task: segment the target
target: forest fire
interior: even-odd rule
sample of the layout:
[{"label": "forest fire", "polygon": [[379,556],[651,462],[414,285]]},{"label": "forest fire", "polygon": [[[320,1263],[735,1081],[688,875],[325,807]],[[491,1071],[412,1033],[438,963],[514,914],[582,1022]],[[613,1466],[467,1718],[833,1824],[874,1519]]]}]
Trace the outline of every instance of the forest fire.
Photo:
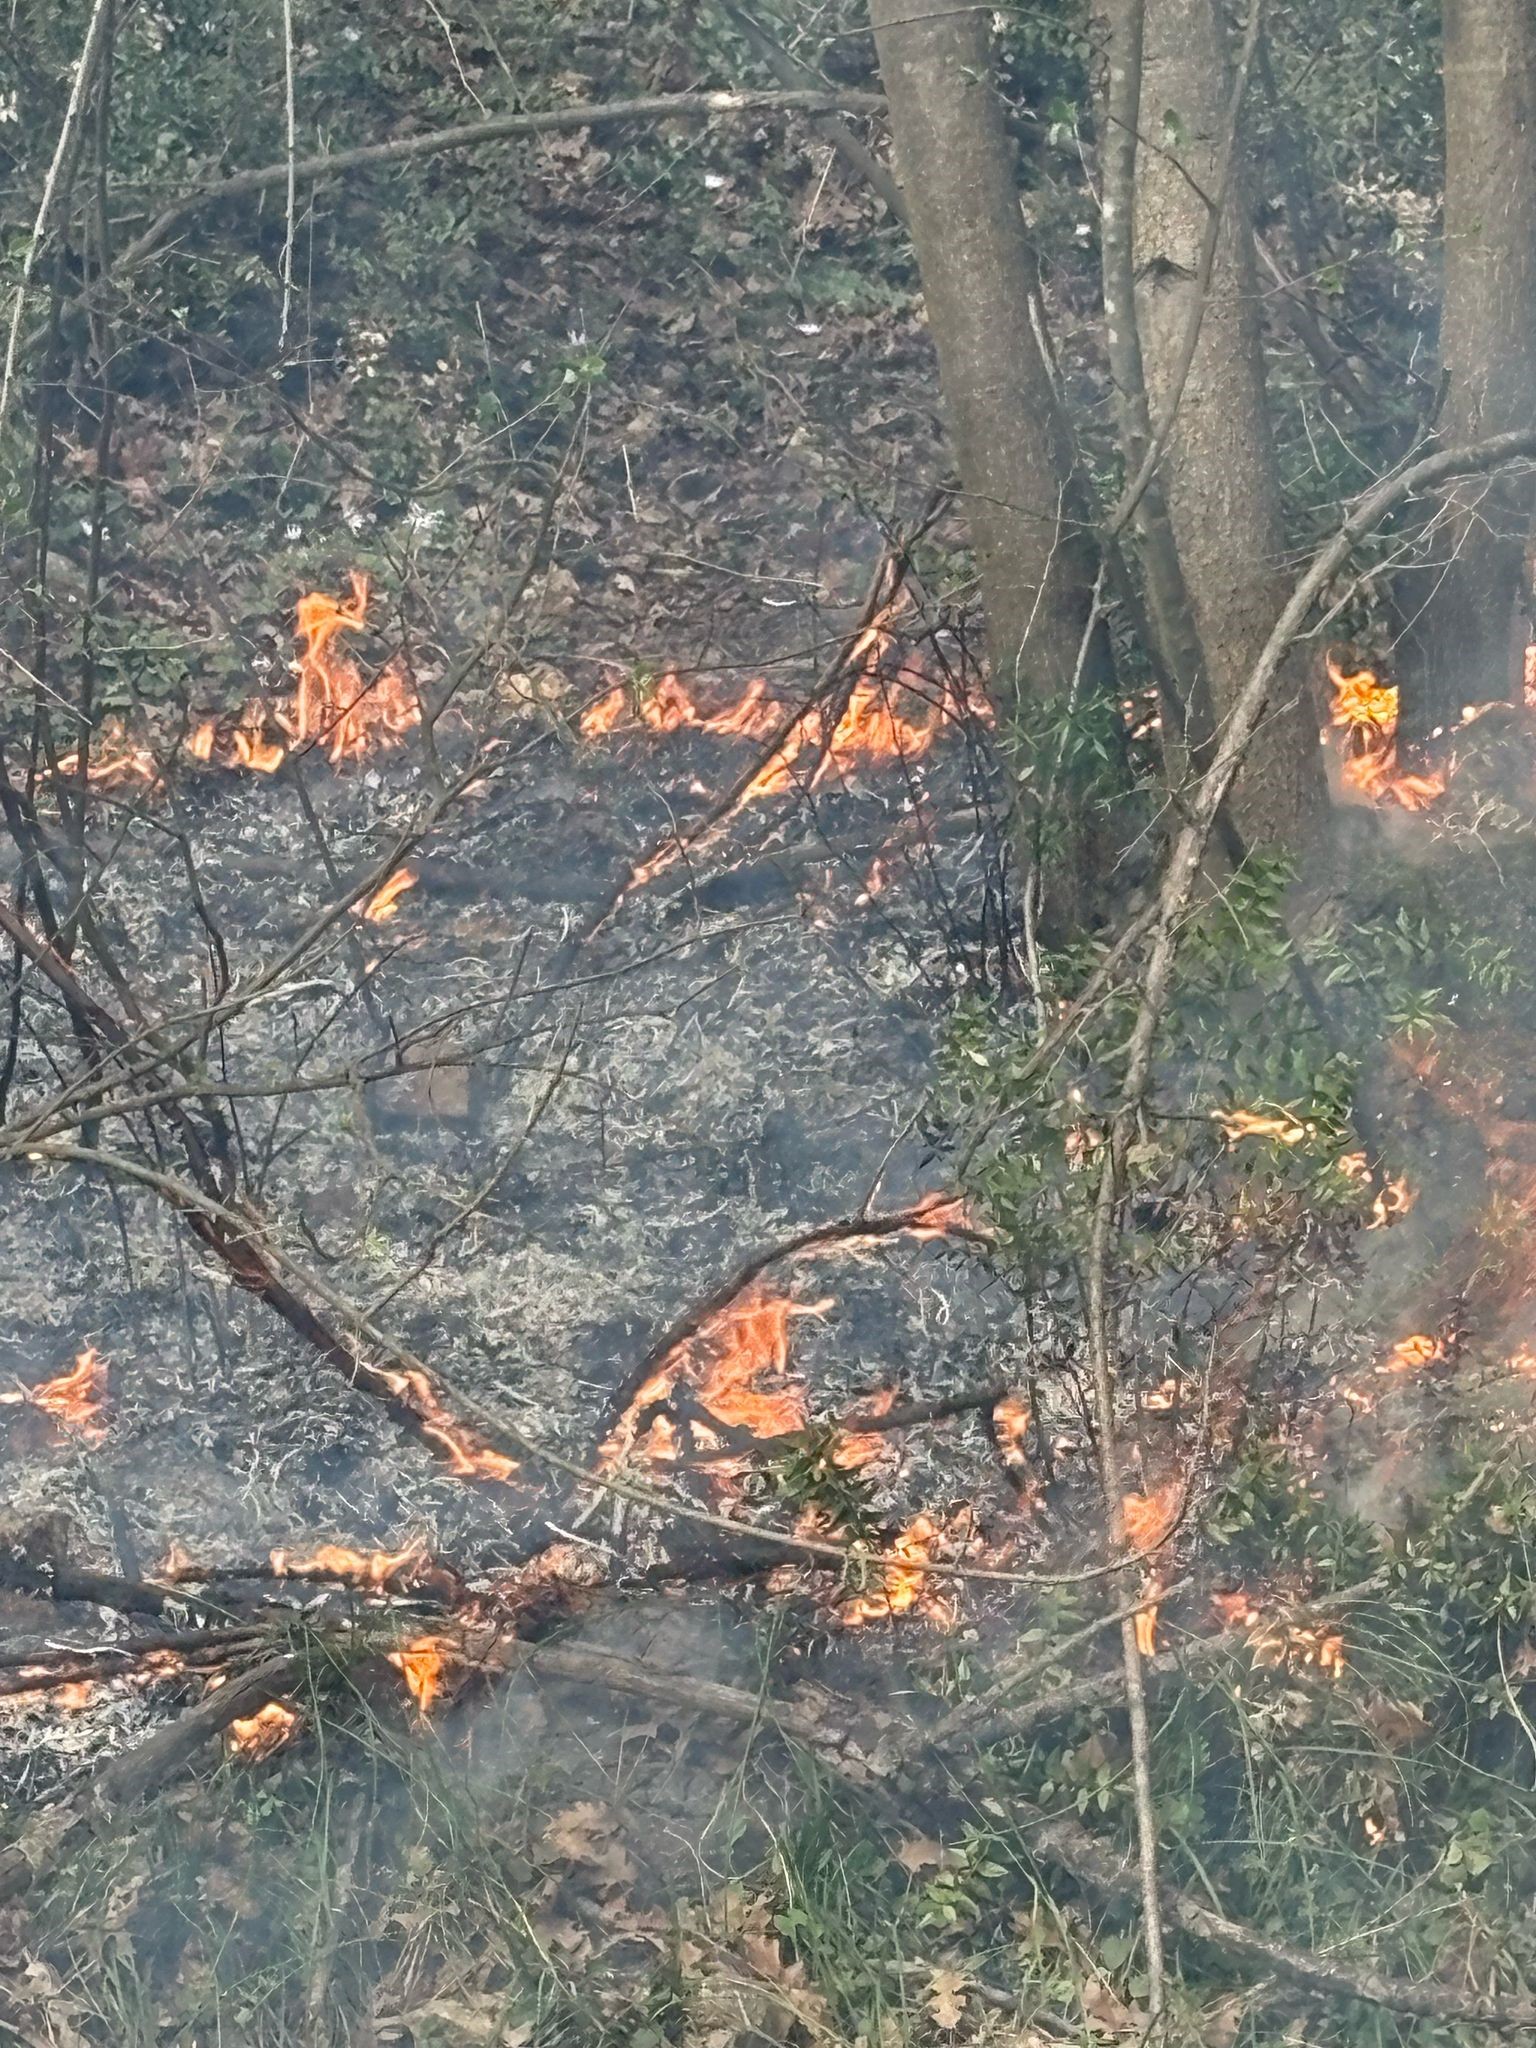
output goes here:
[{"label": "forest fire", "polygon": [[813,704],[785,729],[786,709],[761,676],[753,679],[736,699],[710,711],[677,673],[669,671],[647,692],[618,683],[584,712],[578,724],[582,735],[592,741],[634,724],[663,734],[688,729],[724,737],[766,741],[784,735],[739,800],[743,805],[788,792],[801,778],[795,768],[808,748],[817,754],[805,784],[813,788],[835,772],[848,773],[863,761],[914,761],[928,752],[945,724],[979,706],[954,703],[953,692],[916,673],[891,680],[877,672],[877,664],[889,645],[887,634],[872,628],[853,653],[865,666],[830,732],[822,707]]},{"label": "forest fire", "polygon": [[398,1552],[361,1552],[339,1544],[325,1543],[307,1555],[294,1555],[281,1548],[270,1551],[270,1567],[276,1577],[327,1578],[375,1591],[392,1590],[408,1586],[433,1569],[425,1541],[418,1537]]},{"label": "forest fire", "polygon": [[400,1672],[408,1693],[424,1718],[443,1691],[446,1666],[451,1657],[451,1646],[441,1636],[423,1635],[407,1642],[388,1654],[388,1662]]},{"label": "forest fire", "polygon": [[[301,596],[296,607],[297,652],[293,698],[285,702],[253,692],[231,720],[205,716],[185,735],[183,749],[192,760],[241,772],[275,775],[294,751],[320,749],[334,768],[397,744],[421,719],[420,699],[402,668],[393,659],[370,681],[342,644],[342,636],[366,627],[372,581],[364,571],[347,572],[348,595],[341,599],[315,590]],[[134,786],[155,789],[162,781],[161,767],[153,749],[132,739],[119,719],[105,720],[88,759],[87,774],[93,786],[107,791]],[[78,751],[60,757],[57,768],[61,779],[79,774]],[[399,881],[395,896],[411,883]]]},{"label": "forest fire", "polygon": [[1150,1494],[1128,1493],[1123,1496],[1121,1508],[1126,1540],[1137,1552],[1149,1552],[1159,1547],[1173,1530],[1182,1506],[1182,1489],[1178,1480],[1172,1480]]},{"label": "forest fire", "polygon": [[1400,769],[1398,744],[1399,691],[1396,685],[1384,683],[1369,666],[1347,671],[1330,653],[1326,666],[1333,691],[1329,723],[1342,739],[1341,786],[1370,804],[1397,804],[1408,810],[1424,810],[1445,793],[1449,774],[1443,769],[1417,773]]},{"label": "forest fire", "polygon": [[401,897],[416,885],[419,878],[417,872],[406,864],[395,870],[374,893],[358,906],[357,915],[366,922],[377,923],[392,921],[398,914]]},{"label": "forest fire", "polygon": [[1398,1375],[1418,1370],[1430,1364],[1442,1362],[1449,1357],[1449,1349],[1444,1338],[1423,1333],[1414,1333],[1399,1339],[1376,1368],[1379,1374]]},{"label": "forest fire", "polygon": [[1029,1403],[1017,1395],[1010,1394],[998,1401],[991,1410],[991,1426],[998,1453],[1006,1467],[1013,1471],[1022,1471],[1028,1467],[1028,1433],[1033,1419]]},{"label": "forest fire", "polygon": [[789,1325],[794,1318],[824,1314],[831,1302],[801,1305],[787,1297],[756,1288],[723,1308],[693,1337],[674,1348],[639,1389],[600,1451],[599,1470],[610,1471],[632,1454],[648,1464],[665,1466],[677,1462],[685,1444],[729,1454],[710,1460],[710,1476],[720,1481],[734,1480],[747,1468],[747,1450],[729,1455],[732,1433],[767,1439],[803,1428],[808,1415],[804,1384],[789,1375]]},{"label": "forest fire", "polygon": [[847,1597],[838,1607],[838,1617],[844,1627],[853,1628],[915,1612],[943,1632],[955,1627],[958,1617],[958,1601],[926,1567],[937,1559],[941,1545],[969,1531],[943,1527],[927,1514],[918,1514],[894,1537],[888,1550],[870,1562],[874,1581],[869,1590]]},{"label": "forest fire", "polygon": [[226,1745],[231,1755],[248,1764],[264,1761],[286,1745],[298,1730],[300,1718],[293,1709],[278,1701],[267,1701],[253,1715],[235,1718],[226,1731]]},{"label": "forest fire", "polygon": [[29,1406],[89,1438],[99,1439],[106,1431],[96,1419],[105,1399],[108,1364],[91,1345],[79,1353],[71,1370],[31,1388],[16,1388],[0,1391],[0,1404]]},{"label": "forest fire", "polygon": [[456,1477],[507,1482],[521,1469],[515,1459],[478,1442],[472,1432],[449,1413],[426,1373],[418,1368],[393,1370],[381,1369],[381,1377],[397,1397],[407,1402],[417,1418],[422,1434],[445,1459],[450,1473]]},{"label": "forest fire", "polygon": [[1216,1113],[1216,1120],[1220,1123],[1227,1144],[1230,1148],[1246,1138],[1264,1138],[1290,1148],[1315,1135],[1315,1126],[1298,1119],[1288,1111],[1266,1112],[1236,1109],[1231,1111]]}]

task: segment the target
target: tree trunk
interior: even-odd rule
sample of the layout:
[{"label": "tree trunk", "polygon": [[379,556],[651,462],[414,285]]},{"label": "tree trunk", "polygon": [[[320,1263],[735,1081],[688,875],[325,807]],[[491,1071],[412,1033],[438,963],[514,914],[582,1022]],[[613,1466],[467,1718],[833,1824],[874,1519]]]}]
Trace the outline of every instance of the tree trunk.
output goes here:
[{"label": "tree trunk", "polygon": [[[1165,495],[1200,645],[1212,710],[1219,725],[1250,671],[1287,596],[1281,491],[1267,405],[1246,178],[1231,132],[1231,68],[1215,0],[1146,0],[1139,149],[1135,187],[1136,306],[1155,433],[1166,438]],[[1305,851],[1315,843],[1326,809],[1316,707],[1306,662],[1298,659],[1282,674],[1268,712],[1268,728],[1233,790],[1233,817],[1246,842]],[[1206,246],[1215,206],[1222,209],[1213,258]]]},{"label": "tree trunk", "polygon": [[[1446,386],[1438,439],[1453,447],[1536,420],[1536,11],[1527,0],[1445,0],[1443,13],[1446,160],[1441,364]],[[1522,645],[1518,607],[1534,495],[1531,474],[1468,481],[1448,498],[1424,566],[1399,584],[1406,616],[1405,713],[1417,732],[1453,720],[1464,703],[1519,695]]]},{"label": "tree trunk", "polygon": [[[993,61],[986,15],[976,8],[914,10],[906,0],[871,0],[870,11],[953,448],[979,575],[994,690],[1005,713],[1052,699],[1102,699],[1114,686],[1108,633],[1093,612],[1098,556],[1085,531],[1071,445],[1037,327],[1036,263],[1021,214],[1014,154],[993,85]],[[1105,851],[1073,800],[1070,779],[1047,769],[1022,785],[1032,843],[1045,831],[1052,843],[1045,908],[1054,925],[1069,925],[1091,907],[1095,867]]]}]

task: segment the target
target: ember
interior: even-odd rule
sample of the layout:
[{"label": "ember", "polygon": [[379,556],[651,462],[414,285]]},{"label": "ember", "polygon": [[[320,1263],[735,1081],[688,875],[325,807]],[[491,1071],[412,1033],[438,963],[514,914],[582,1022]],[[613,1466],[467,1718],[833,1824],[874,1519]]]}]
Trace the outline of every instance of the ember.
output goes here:
[{"label": "ember", "polygon": [[73,1367],[67,1372],[28,1390],[19,1388],[0,1391],[0,1404],[32,1406],[91,1439],[100,1439],[105,1429],[96,1419],[105,1397],[107,1380],[107,1363],[92,1346],[79,1353]]}]

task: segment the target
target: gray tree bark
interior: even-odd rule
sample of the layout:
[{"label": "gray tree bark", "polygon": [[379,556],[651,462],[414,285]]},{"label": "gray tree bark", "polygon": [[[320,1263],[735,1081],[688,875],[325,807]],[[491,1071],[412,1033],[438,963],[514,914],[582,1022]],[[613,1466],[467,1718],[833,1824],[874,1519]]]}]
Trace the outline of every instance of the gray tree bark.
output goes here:
[{"label": "gray tree bark", "polygon": [[[1445,385],[1438,440],[1450,448],[1536,421],[1536,8],[1527,0],[1443,0],[1446,162],[1441,362]],[[1450,494],[1433,529],[1426,564],[1399,584],[1405,629],[1405,713],[1416,731],[1451,721],[1464,703],[1518,696],[1523,642],[1517,605],[1536,489],[1529,471],[1469,481]]]},{"label": "gray tree bark", "polygon": [[[1232,69],[1216,0],[1146,0],[1135,209],[1136,307],[1154,430],[1167,435],[1164,474],[1166,501],[1197,631],[1212,711],[1218,729],[1256,661],[1287,595],[1282,498],[1267,401],[1246,175],[1240,147],[1227,151]],[[1311,666],[1298,658],[1278,677],[1262,735],[1232,793],[1233,818],[1247,843],[1308,850],[1327,814]],[[1207,288],[1201,289],[1202,257],[1214,206],[1222,216]]]},{"label": "gray tree bark", "polygon": [[[1113,685],[1108,634],[1092,613],[1098,562],[1073,478],[1074,455],[1036,323],[1037,269],[1020,208],[1015,156],[993,86],[993,60],[986,14],[977,8],[915,9],[908,0],[871,0],[870,12],[954,454],[979,576],[994,691],[1004,712],[1054,697],[1098,695]],[[1099,830],[1071,812],[1072,790],[1060,779],[1044,805],[1040,786],[1021,788],[1028,830],[1053,842],[1045,909],[1052,922],[1065,926],[1091,906],[1095,868],[1105,859]]]}]

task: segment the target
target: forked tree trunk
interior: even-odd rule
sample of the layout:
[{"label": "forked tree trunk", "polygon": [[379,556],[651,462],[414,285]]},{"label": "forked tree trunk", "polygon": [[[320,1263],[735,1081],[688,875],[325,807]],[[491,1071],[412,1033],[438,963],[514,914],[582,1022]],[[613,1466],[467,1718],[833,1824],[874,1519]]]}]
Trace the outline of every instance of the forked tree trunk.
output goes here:
[{"label": "forked tree trunk", "polygon": [[[1218,727],[1250,671],[1287,596],[1281,490],[1268,412],[1246,179],[1240,150],[1233,149],[1222,194],[1232,70],[1216,0],[1146,0],[1135,207],[1136,306],[1154,429],[1160,433],[1174,408],[1164,467],[1166,501],[1200,645],[1211,706]],[[1310,850],[1327,811],[1315,701],[1307,663],[1298,660],[1281,676],[1266,722],[1232,795],[1234,819],[1248,844]],[[1202,251],[1216,204],[1222,204],[1221,230],[1203,304],[1200,283]],[[1198,317],[1198,340],[1190,360],[1187,342]]]},{"label": "forked tree trunk", "polygon": [[[870,10],[926,309],[938,360],[945,409],[979,576],[994,691],[1004,712],[1049,699],[1102,693],[1114,684],[1108,634],[1092,617],[1097,556],[1074,507],[1073,455],[1035,322],[1036,267],[1020,209],[1015,157],[996,95],[987,16],[979,8],[915,8],[909,0],[871,0]],[[1053,848],[1045,907],[1054,924],[1065,927],[1091,908],[1095,879],[1088,870],[1104,861],[1101,830],[1072,812],[1070,781],[1057,778],[1047,819],[1034,802],[1039,787],[1022,786],[1030,833],[1045,829]]]},{"label": "forked tree trunk", "polygon": [[[1441,365],[1446,384],[1438,438],[1450,447],[1536,421],[1536,7],[1531,0],[1443,0],[1446,160]],[[1517,695],[1524,635],[1518,628],[1524,549],[1536,495],[1530,474],[1470,481],[1451,497],[1433,531],[1425,567],[1402,581],[1408,719],[1417,730],[1454,719],[1463,703]]]}]

